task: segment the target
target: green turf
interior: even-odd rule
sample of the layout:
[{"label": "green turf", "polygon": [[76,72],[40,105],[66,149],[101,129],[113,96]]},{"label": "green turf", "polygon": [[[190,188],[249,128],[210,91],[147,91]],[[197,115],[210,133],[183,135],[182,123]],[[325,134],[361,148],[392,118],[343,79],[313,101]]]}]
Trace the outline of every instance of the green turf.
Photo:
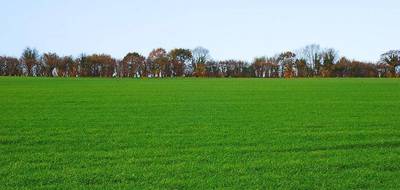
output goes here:
[{"label": "green turf", "polygon": [[400,79],[394,79],[160,79],[96,79],[4,78],[0,79],[0,189],[55,189],[122,189],[268,189],[400,189]]}]

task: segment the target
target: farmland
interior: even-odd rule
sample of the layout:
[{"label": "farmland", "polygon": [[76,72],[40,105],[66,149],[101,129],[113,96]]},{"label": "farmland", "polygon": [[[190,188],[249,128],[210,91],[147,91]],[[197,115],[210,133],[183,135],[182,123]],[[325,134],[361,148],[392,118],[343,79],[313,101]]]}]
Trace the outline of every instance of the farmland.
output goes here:
[{"label": "farmland", "polygon": [[396,79],[250,79],[213,79],[191,78],[160,79],[62,78],[0,77],[0,189],[51,189],[55,188],[66,189],[223,189],[277,189],[400,189],[400,80]]}]

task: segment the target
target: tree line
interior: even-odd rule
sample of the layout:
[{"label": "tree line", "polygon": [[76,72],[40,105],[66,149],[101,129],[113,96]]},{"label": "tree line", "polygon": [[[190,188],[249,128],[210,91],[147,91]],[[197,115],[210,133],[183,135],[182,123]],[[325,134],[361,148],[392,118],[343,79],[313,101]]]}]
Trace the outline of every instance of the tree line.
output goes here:
[{"label": "tree line", "polygon": [[88,55],[82,54],[78,57],[68,56],[60,56],[55,53],[46,53],[40,54],[36,49],[30,48],[24,49],[20,58],[8,56],[0,56],[0,75],[5,76],[68,77],[129,77],[133,78],[154,77],[158,78],[169,77],[246,77],[271,78],[316,77],[400,77],[400,50],[391,50],[381,55],[379,61],[375,62],[365,62],[354,60],[350,60],[345,57],[339,57],[338,52],[332,48],[325,49],[316,44],[312,44],[298,50],[283,52],[271,57],[257,57],[250,63],[245,61],[235,60],[228,60],[216,61],[212,59],[208,50],[202,47],[198,47],[192,50],[188,49],[178,48],[167,51],[162,48],[158,48],[151,51],[147,57],[135,52],[131,52],[121,59],[117,59],[105,54],[96,54]]}]

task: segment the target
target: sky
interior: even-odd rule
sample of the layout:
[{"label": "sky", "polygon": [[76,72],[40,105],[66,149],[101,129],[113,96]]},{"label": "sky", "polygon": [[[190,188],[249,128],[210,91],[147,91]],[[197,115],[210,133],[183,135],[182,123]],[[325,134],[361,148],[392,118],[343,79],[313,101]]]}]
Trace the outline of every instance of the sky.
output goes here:
[{"label": "sky", "polygon": [[162,47],[168,50],[175,48],[185,48],[192,49],[198,46],[208,48],[214,60],[235,59],[250,61],[257,56],[272,56],[283,51],[294,51],[306,45],[315,43],[327,48],[336,48],[340,55],[363,61],[376,61],[383,52],[392,49],[400,49],[400,1],[394,0],[240,0],[95,0],[0,0],[0,55],[20,56],[23,49],[29,46],[37,49],[41,52],[56,52],[61,55],[70,55],[77,56],[82,53],[106,53],[120,59],[129,52],[135,51],[147,56],[152,49]]}]

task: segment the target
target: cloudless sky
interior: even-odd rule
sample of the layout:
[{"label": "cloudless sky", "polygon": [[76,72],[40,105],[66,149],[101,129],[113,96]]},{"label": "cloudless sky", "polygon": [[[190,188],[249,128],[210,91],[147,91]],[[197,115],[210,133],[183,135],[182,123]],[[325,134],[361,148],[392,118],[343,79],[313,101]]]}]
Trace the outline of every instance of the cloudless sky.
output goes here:
[{"label": "cloudless sky", "polygon": [[56,52],[61,55],[78,55],[82,53],[106,53],[121,59],[127,52],[136,51],[146,56],[153,48],[162,47],[168,49],[179,47],[192,49],[197,46],[202,46],[210,50],[211,56],[217,60],[232,58],[250,61],[256,56],[271,56],[285,50],[295,50],[310,43],[317,43],[324,47],[331,47],[339,50],[340,55],[365,61],[376,61],[385,50],[400,49],[400,1],[394,0],[268,0],[115,0],[0,0],[0,55],[19,56],[24,48],[28,46],[37,48],[41,52]]}]

